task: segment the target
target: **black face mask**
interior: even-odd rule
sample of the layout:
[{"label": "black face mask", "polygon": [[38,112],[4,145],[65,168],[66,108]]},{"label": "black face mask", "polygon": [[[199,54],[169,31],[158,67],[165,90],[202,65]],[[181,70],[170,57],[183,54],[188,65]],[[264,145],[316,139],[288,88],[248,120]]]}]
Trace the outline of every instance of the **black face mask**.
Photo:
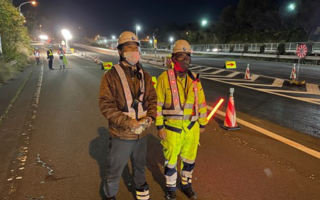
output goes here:
[{"label": "black face mask", "polygon": [[175,57],[173,58],[174,68],[177,73],[179,77],[185,76],[188,71],[189,65],[190,67],[191,60],[190,56],[182,55],[177,55],[175,56],[185,57],[183,58],[178,58],[178,59]]}]

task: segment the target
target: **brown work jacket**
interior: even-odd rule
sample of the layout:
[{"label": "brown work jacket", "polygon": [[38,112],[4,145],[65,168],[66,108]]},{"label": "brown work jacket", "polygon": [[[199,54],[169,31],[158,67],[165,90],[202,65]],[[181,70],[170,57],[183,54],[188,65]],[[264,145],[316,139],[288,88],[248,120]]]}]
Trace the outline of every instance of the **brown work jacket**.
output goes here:
[{"label": "brown work jacket", "polygon": [[[111,136],[122,139],[131,140],[135,140],[143,137],[147,135],[148,129],[139,135],[132,132],[129,127],[130,117],[123,113],[127,111],[127,104],[122,84],[119,76],[115,68],[113,67],[108,71],[103,74],[101,82],[99,97],[99,104],[101,112],[105,118],[109,121],[108,129]],[[157,108],[157,99],[156,92],[153,85],[151,76],[144,70],[145,91],[144,98],[142,102],[143,109],[148,111],[146,116],[148,116],[154,119],[156,118]],[[137,76],[130,67],[121,65],[122,69],[123,69],[129,84],[130,89],[132,93],[137,96],[140,86],[140,81]]]}]

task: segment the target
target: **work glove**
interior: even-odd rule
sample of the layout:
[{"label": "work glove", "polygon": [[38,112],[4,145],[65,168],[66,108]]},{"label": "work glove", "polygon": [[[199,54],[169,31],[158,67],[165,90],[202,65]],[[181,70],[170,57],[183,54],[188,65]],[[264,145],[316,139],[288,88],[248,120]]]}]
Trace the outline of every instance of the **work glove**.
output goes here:
[{"label": "work glove", "polygon": [[137,128],[132,130],[132,132],[136,133],[135,134],[139,135],[146,129],[142,126],[141,126]]},{"label": "work glove", "polygon": [[145,117],[139,120],[140,125],[144,127],[146,129],[150,127],[152,123],[152,121],[153,121],[151,117]]}]

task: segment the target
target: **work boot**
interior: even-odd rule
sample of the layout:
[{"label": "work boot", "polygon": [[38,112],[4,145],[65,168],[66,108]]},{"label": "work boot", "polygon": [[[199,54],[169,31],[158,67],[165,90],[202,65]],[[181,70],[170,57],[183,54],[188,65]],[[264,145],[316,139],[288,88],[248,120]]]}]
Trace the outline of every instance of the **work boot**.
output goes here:
[{"label": "work boot", "polygon": [[106,197],[106,200],[116,200],[116,199],[115,195],[114,197]]},{"label": "work boot", "polygon": [[174,191],[167,191],[166,194],[166,196],[165,196],[167,200],[176,200],[176,192]]},{"label": "work boot", "polygon": [[197,195],[193,189],[192,187],[187,187],[189,188],[181,188],[182,192],[191,200],[194,200],[198,199]]},{"label": "work boot", "polygon": [[144,184],[144,185],[139,188],[136,189],[136,199],[139,200],[150,200],[150,198],[149,187],[147,183]]}]

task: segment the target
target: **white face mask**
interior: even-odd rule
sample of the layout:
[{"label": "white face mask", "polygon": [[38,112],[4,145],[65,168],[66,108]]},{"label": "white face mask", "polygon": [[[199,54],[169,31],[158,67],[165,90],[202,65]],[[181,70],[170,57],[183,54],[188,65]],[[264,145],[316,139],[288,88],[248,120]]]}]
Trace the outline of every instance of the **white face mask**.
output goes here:
[{"label": "white face mask", "polygon": [[124,52],[124,58],[128,64],[132,65],[132,66],[138,63],[138,62],[140,58],[140,53],[138,52]]}]

